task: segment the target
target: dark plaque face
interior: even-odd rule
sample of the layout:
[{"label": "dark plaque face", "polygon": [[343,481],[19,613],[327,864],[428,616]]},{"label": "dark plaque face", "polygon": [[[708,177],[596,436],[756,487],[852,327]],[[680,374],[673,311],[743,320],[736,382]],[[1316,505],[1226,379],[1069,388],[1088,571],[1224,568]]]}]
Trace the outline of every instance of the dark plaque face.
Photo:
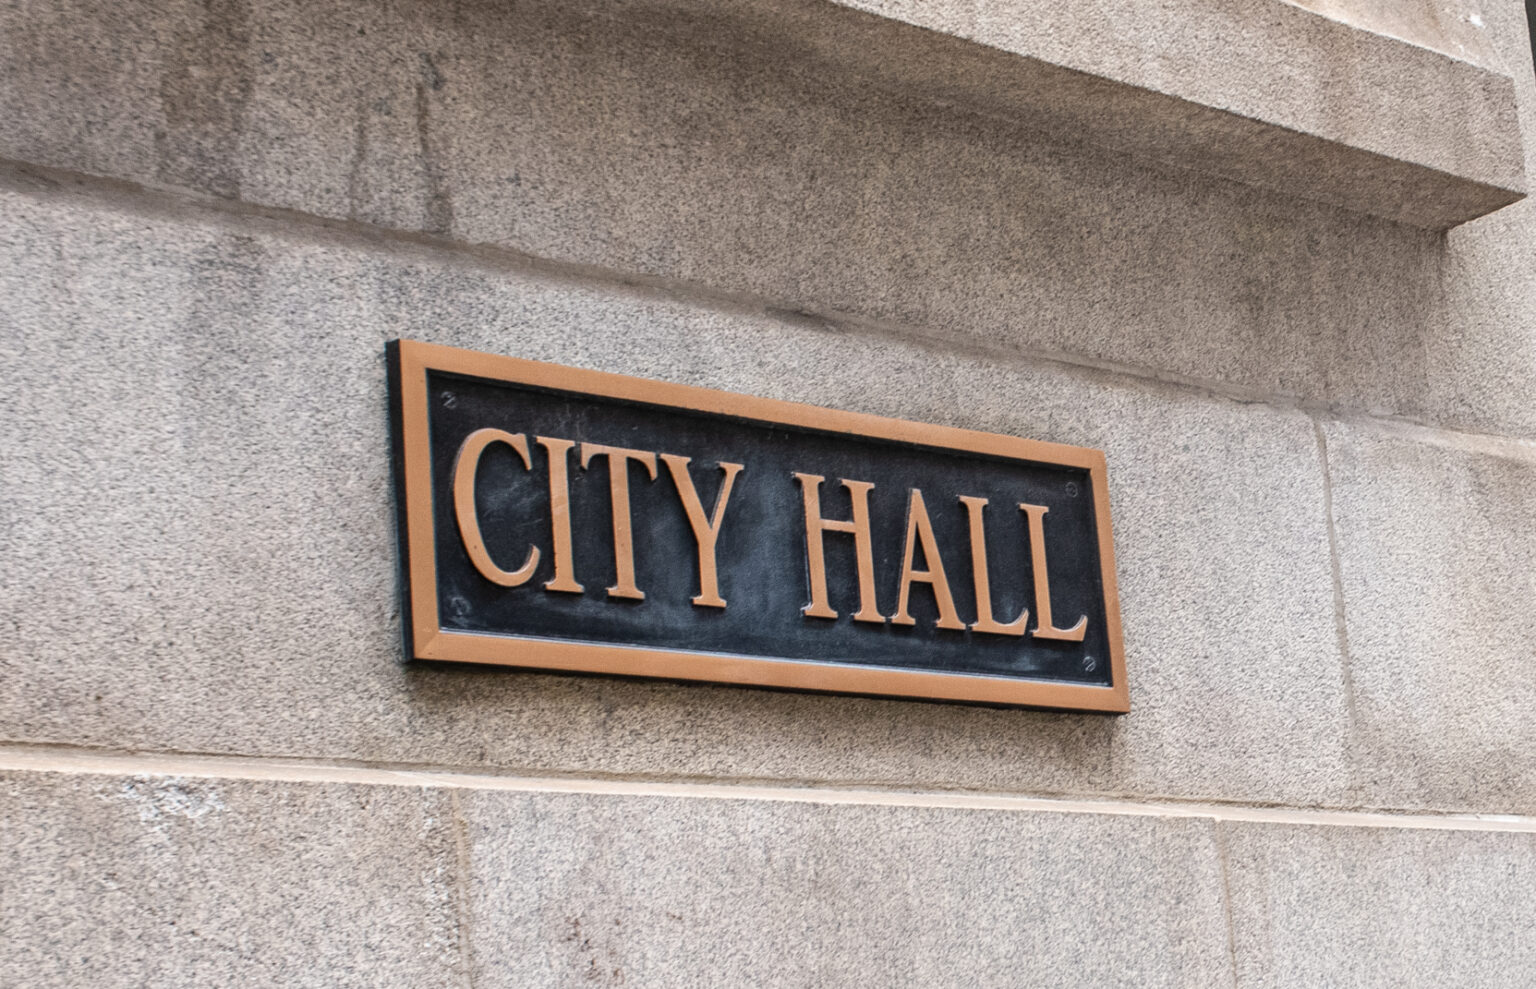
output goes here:
[{"label": "dark plaque face", "polygon": [[412,658],[1109,712],[1128,710],[1103,459],[1097,451],[809,407],[401,341],[389,349],[408,652]]}]

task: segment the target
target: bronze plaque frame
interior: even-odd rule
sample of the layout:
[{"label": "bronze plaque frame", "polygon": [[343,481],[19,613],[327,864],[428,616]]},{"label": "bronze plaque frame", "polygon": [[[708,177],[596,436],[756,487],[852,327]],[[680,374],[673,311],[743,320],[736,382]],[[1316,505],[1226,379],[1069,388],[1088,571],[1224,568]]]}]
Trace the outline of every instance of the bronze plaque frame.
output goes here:
[{"label": "bronze plaque frame", "polygon": [[[414,341],[392,344],[393,415],[407,659],[499,665],[544,670],[683,680],[777,688],[1112,713],[1127,713],[1129,705],[1104,454],[1097,450],[754,397],[482,353]],[[436,533],[434,527],[427,375],[432,371],[774,424],[1086,470],[1093,490],[1104,613],[1109,639],[1110,686],[1079,684],[987,675],[679,651],[443,629],[439,615]]]}]

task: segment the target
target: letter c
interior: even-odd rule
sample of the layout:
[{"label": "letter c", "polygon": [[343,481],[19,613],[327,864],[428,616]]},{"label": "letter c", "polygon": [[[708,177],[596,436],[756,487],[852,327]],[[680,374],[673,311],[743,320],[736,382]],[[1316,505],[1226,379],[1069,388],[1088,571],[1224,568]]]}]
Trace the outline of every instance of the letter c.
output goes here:
[{"label": "letter c", "polygon": [[484,543],[476,510],[476,478],[481,455],[491,443],[502,442],[513,448],[520,456],[526,469],[532,470],[528,445],[524,434],[513,434],[495,428],[482,428],[470,434],[463,443],[457,455],[454,471],[453,494],[457,523],[464,546],[471,561],[480,574],[494,583],[506,587],[516,587],[526,582],[532,577],[540,557],[539,548],[532,547],[524,564],[515,571],[502,570],[492,561]]}]

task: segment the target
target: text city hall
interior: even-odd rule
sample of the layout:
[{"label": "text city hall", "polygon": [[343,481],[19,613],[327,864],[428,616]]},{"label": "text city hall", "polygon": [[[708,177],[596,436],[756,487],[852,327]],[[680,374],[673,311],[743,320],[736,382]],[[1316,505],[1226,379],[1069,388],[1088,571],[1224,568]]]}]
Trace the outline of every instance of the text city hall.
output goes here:
[{"label": "text city hall", "polygon": [[[803,503],[810,601],[801,611],[810,618],[838,619],[830,604],[823,543],[829,534],[853,536],[860,607],[851,617],[857,622],[915,625],[907,608],[914,583],[928,584],[937,606],[936,628],[1011,636],[1031,635],[1040,639],[1082,642],[1088,623],[1085,615],[1066,628],[1055,625],[1052,615],[1044,536],[1045,506],[1021,503],[1032,564],[1036,624],[1029,630],[1029,609],[1007,622],[993,614],[983,515],[988,499],[962,495],[957,498],[968,514],[970,551],[977,615],[968,626],[958,614],[921,489],[910,489],[896,611],[888,616],[878,609],[869,508],[870,482],[839,478],[851,501],[850,519],[826,519],[821,508],[822,475],[792,472]],[[663,464],[691,528],[697,554],[700,583],[694,606],[725,609],[727,602],[720,593],[716,548],[723,526],[728,525],[731,493],[746,467],[741,463],[719,462],[723,477],[714,505],[707,513],[689,472],[689,457],[582,442],[575,461],[584,471],[605,460],[609,481],[616,580],[606,593],[616,599],[644,600],[645,594],[636,584],[629,481],[631,463],[643,467],[653,482],[658,480],[658,461]],[[488,580],[511,589],[531,580],[544,550],[533,545],[520,567],[507,571],[491,558],[484,541],[476,507],[476,480],[481,457],[492,444],[504,444],[516,452],[526,470],[534,469],[527,435],[484,427],[468,435],[458,451],[452,479],[455,516],[464,548],[477,571]],[[566,438],[533,437],[546,454],[554,576],[542,586],[549,592],[579,594],[585,590],[575,577],[571,534],[570,455],[579,444]],[[915,567],[920,550],[925,569]]]}]

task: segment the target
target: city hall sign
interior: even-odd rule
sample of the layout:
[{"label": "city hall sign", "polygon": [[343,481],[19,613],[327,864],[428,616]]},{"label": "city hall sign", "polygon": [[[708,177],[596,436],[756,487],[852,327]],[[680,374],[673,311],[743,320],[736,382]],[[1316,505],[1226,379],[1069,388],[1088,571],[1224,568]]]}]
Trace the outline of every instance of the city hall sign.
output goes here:
[{"label": "city hall sign", "polygon": [[1094,450],[832,410],[403,341],[388,347],[406,648],[409,658],[840,692],[1111,712],[1128,710],[1104,457]]}]

